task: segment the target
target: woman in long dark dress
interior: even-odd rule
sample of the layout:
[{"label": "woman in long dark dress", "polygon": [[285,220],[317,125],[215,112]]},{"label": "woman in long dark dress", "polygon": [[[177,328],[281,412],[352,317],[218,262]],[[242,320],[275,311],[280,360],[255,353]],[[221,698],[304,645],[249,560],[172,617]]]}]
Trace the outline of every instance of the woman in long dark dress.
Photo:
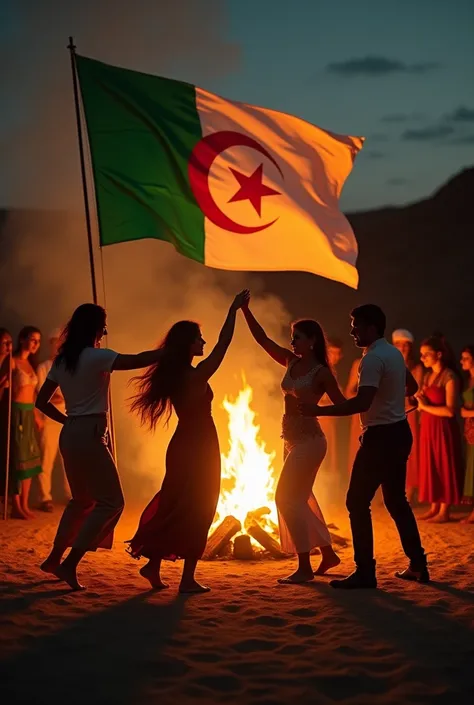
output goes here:
[{"label": "woman in long dark dress", "polygon": [[198,324],[190,321],[180,321],[171,328],[161,346],[162,354],[159,362],[138,378],[138,392],[131,407],[153,431],[161,420],[168,421],[174,408],[179,420],[177,428],[169,444],[166,456],[166,473],[160,490],[143,512],[137,532],[130,542],[130,553],[134,558],[145,557],[150,560],[139,572],[156,590],[168,587],[161,579],[160,572],[162,559],[184,558],[184,566],[179,590],[183,593],[207,592],[210,588],[200,585],[195,578],[195,570],[206,544],[208,532],[214,518],[220,491],[221,464],[218,438],[211,411],[213,394],[208,382],[222,362],[233,336],[237,311],[248,299],[248,292],[244,291],[236,296],[230,308],[216,345],[210,355],[196,366],[192,366],[193,357],[202,357],[205,343]]}]

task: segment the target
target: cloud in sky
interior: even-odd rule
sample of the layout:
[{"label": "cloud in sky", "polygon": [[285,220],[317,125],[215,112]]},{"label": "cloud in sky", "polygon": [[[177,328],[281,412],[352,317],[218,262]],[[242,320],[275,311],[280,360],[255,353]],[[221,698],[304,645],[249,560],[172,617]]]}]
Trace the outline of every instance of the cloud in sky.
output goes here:
[{"label": "cloud in sky", "polygon": [[380,151],[376,150],[371,150],[367,151],[362,151],[362,154],[366,156],[367,158],[372,159],[381,159],[387,156],[386,155],[386,154]]},{"label": "cloud in sky", "polygon": [[403,73],[408,74],[424,74],[439,68],[439,64],[434,62],[423,62],[408,64],[402,61],[375,55],[370,55],[360,58],[353,58],[338,62],[329,63],[326,67],[326,71],[350,78],[363,76],[368,77],[377,77]]},{"label": "cloud in sky", "polygon": [[404,177],[392,177],[388,179],[387,178],[386,184],[390,186],[402,186],[408,184],[410,180]]},{"label": "cloud in sky", "polygon": [[401,123],[413,121],[421,121],[425,116],[421,113],[392,113],[381,117],[379,121],[386,123]]},{"label": "cloud in sky", "polygon": [[406,141],[431,142],[435,142],[446,138],[453,134],[454,128],[448,125],[435,125],[417,129],[409,129],[402,133],[402,139]]},{"label": "cloud in sky", "polygon": [[450,140],[449,144],[454,145],[474,145],[474,134],[468,134],[466,135],[460,136]]},{"label": "cloud in sky", "polygon": [[447,115],[447,120],[454,122],[474,122],[474,109],[469,108],[465,106],[460,106],[452,112]]}]

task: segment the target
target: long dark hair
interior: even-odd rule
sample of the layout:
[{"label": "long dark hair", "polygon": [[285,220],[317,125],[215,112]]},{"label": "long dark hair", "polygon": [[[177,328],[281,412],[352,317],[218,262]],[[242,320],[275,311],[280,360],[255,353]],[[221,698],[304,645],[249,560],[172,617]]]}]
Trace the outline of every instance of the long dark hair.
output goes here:
[{"label": "long dark hair", "polygon": [[[17,356],[20,354],[23,342],[27,341],[30,336],[31,335],[36,333],[41,335],[40,329],[34,326],[28,325],[30,326],[24,326],[20,331],[18,335],[16,348],[13,353],[13,356]],[[39,357],[38,352],[28,356],[28,361],[36,372],[39,362]]]},{"label": "long dark hair", "polygon": [[131,381],[136,384],[137,390],[136,396],[132,397],[131,410],[139,415],[142,425],[148,424],[153,431],[161,420],[167,425],[171,417],[173,402],[181,389],[183,381],[183,372],[190,366],[192,345],[201,334],[200,326],[195,322],[185,320],[175,323],[168,332],[159,348],[162,352],[159,362],[147,369],[142,375],[136,377]]},{"label": "long dark hair", "polygon": [[313,346],[313,354],[317,362],[318,362],[324,366],[330,368],[327,351],[327,343],[325,334],[321,326],[317,321],[310,319],[301,319],[296,321],[292,324],[292,328],[301,332],[308,338],[313,338],[315,342]]},{"label": "long dark hair", "polygon": [[462,375],[458,365],[456,357],[453,350],[443,334],[437,331],[436,333],[422,341],[420,348],[421,347],[428,347],[437,353],[441,353],[441,364],[446,368],[451,370],[461,382],[462,380]]},{"label": "long dark hair", "polygon": [[63,331],[61,337],[61,344],[59,348],[58,354],[55,359],[55,365],[64,362],[66,370],[74,374],[76,369],[81,352],[88,347],[94,347],[98,337],[104,333],[106,321],[106,311],[101,306],[90,303],[86,303],[81,305],[76,309]]}]

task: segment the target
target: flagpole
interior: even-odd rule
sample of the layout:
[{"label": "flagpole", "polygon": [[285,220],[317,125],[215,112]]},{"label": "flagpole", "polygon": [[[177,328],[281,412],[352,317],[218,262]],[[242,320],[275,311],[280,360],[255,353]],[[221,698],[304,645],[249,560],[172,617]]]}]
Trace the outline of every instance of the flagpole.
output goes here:
[{"label": "flagpole", "polygon": [[8,360],[8,390],[4,389],[3,394],[7,393],[8,397],[7,414],[7,431],[6,444],[5,467],[4,499],[4,508],[3,519],[8,520],[8,502],[9,480],[10,463],[11,443],[11,422],[12,386],[12,353],[9,353]]},{"label": "flagpole", "polygon": [[[92,289],[93,300],[94,304],[98,304],[97,288],[95,268],[91,218],[87,182],[84,147],[84,142],[82,128],[76,61],[76,47],[73,40],[73,37],[69,37],[69,43],[68,48],[70,53],[71,67],[73,86],[75,110],[77,135],[79,150],[84,206],[88,244],[90,272]],[[110,388],[109,389],[109,421],[111,445],[110,449],[116,463],[116,453],[114,423],[113,419]]]}]

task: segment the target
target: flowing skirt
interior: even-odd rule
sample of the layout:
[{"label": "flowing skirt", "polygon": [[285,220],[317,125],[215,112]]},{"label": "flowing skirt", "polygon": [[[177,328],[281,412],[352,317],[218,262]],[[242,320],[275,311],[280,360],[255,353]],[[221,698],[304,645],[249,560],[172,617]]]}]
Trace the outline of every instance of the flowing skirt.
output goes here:
[{"label": "flowing skirt", "polygon": [[36,436],[34,412],[34,405],[32,404],[13,402],[11,422],[12,426],[11,463],[12,463],[14,479],[17,489],[21,481],[37,475],[42,472],[40,451]]},{"label": "flowing skirt", "polygon": [[142,556],[149,558],[175,560],[179,558],[199,559],[204,551],[209,530],[215,515],[220,489],[221,461],[217,434],[212,417],[205,417],[188,422],[180,422],[168,447],[166,458],[166,472],[161,489],[144,510],[136,533],[130,542],[130,554],[135,558]]},{"label": "flowing skirt", "polygon": [[295,443],[285,442],[285,460],[276,491],[276,503],[278,514],[281,546],[283,551],[287,553],[305,553],[316,547],[331,545],[330,535],[320,508],[312,490],[316,475],[326,454],[327,442],[323,434],[307,437]]},{"label": "flowing skirt", "polygon": [[442,503],[455,505],[460,504],[464,472],[462,457],[461,432],[457,420],[453,418],[438,417],[423,411],[421,419],[419,442],[420,480],[419,481],[419,502]]}]

